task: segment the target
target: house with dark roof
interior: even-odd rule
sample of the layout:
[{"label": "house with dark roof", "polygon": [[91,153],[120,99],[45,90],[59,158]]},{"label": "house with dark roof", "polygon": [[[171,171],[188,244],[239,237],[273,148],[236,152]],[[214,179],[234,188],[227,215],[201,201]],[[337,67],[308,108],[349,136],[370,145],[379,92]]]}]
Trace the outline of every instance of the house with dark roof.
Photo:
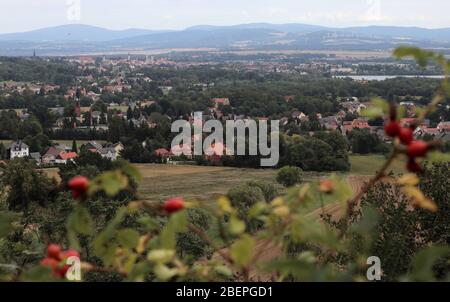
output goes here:
[{"label": "house with dark roof", "polygon": [[328,116],[330,117],[326,117],[319,120],[319,124],[320,123],[322,127],[324,127],[328,130],[336,130],[339,128],[339,124],[337,118],[334,116]]},{"label": "house with dark roof", "polygon": [[59,146],[52,146],[48,148],[42,156],[41,161],[44,164],[53,164],[57,161],[56,160],[60,153],[64,151],[63,149],[59,148]]},{"label": "house with dark roof", "polygon": [[89,141],[85,146],[84,144],[84,148],[88,149],[86,150],[91,150],[95,152],[97,152],[103,148],[103,146],[99,143],[95,141]]},{"label": "house with dark roof", "polygon": [[438,124],[437,129],[441,131],[450,132],[450,122],[442,122]]}]

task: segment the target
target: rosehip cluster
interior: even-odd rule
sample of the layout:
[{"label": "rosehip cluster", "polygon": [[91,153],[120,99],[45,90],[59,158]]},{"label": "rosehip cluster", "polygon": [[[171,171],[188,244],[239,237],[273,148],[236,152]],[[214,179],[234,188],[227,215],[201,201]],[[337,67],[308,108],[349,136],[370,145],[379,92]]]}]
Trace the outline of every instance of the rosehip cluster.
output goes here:
[{"label": "rosehip cluster", "polygon": [[169,200],[168,200],[162,205],[162,209],[168,214],[172,214],[182,210],[184,209],[185,203],[183,199],[181,198],[174,198]]},{"label": "rosehip cluster", "polygon": [[334,189],[335,191],[335,186],[333,182],[330,180],[322,180],[319,185],[319,190],[324,193],[329,194],[333,193]]},{"label": "rosehip cluster", "polygon": [[389,136],[393,138],[398,138],[402,144],[407,147],[406,153],[409,159],[408,161],[407,168],[410,172],[418,173],[422,171],[421,166],[417,162],[417,158],[425,157],[430,149],[430,145],[424,141],[418,140],[414,140],[414,136],[413,134],[415,127],[414,123],[409,127],[401,127],[395,116],[391,114],[391,119],[385,126],[385,133]]},{"label": "rosehip cluster", "polygon": [[47,257],[42,260],[41,263],[42,266],[50,267],[55,278],[64,278],[66,274],[70,267],[70,266],[66,264],[66,260],[71,257],[76,257],[80,258],[80,254],[77,251],[73,250],[62,251],[61,247],[56,244],[50,244],[47,248]]},{"label": "rosehip cluster", "polygon": [[89,179],[83,176],[77,176],[73,178],[68,182],[68,189],[72,191],[72,195],[74,199],[78,199],[78,198],[86,196],[89,186]]}]

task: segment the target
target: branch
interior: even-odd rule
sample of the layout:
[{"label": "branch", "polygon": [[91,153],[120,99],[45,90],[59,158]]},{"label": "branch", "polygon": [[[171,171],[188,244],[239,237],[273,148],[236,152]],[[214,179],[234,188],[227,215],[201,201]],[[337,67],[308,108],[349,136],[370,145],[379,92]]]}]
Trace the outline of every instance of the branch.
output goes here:
[{"label": "branch", "polygon": [[388,169],[396,158],[400,152],[400,151],[396,146],[394,150],[388,159],[384,164],[380,170],[369,182],[365,183],[359,193],[355,195],[353,199],[348,202],[347,206],[347,210],[346,217],[347,225],[354,211],[355,206],[357,205],[359,201],[370,189],[372,187],[379,181],[385,177]]},{"label": "branch", "polygon": [[233,259],[227,254],[220,249],[209,237],[205,232],[196,226],[192,224],[189,224],[187,228],[196,234],[211,246],[212,246],[215,251],[226,261],[230,264],[233,265],[234,263]]}]

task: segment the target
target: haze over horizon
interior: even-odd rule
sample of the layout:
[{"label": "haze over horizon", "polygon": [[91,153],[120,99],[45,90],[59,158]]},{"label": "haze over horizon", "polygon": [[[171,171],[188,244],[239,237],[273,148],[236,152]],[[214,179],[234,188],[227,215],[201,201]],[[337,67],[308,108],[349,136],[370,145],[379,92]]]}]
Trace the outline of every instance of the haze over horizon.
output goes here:
[{"label": "haze over horizon", "polygon": [[334,27],[364,26],[371,25],[396,26],[414,26],[428,28],[439,28],[450,27],[450,21],[446,14],[450,9],[450,1],[434,0],[425,1],[415,0],[398,0],[394,1],[380,0],[348,0],[343,3],[332,0],[311,1],[297,0],[248,0],[244,1],[232,0],[227,1],[209,0],[154,0],[150,1],[140,0],[112,0],[107,2],[99,0],[42,0],[36,3],[25,0],[2,0],[0,14],[0,33],[23,32],[48,27],[70,24],[83,24],[102,27],[115,30],[122,29],[137,28],[159,30],[163,29],[180,30],[197,25],[230,25],[265,22],[278,24],[293,23],[302,23]]}]

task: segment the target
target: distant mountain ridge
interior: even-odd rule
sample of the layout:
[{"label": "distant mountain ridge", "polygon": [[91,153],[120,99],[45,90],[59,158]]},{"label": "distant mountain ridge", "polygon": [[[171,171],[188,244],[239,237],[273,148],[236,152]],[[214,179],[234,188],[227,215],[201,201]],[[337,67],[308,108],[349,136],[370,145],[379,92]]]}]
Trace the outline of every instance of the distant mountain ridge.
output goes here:
[{"label": "distant mountain ridge", "polygon": [[34,42],[53,41],[84,41],[99,42],[127,38],[161,32],[168,32],[166,31],[155,31],[143,29],[112,30],[94,26],[79,24],[71,24],[69,25],[64,25],[40,29],[26,32],[5,34],[0,34],[0,41],[30,41]]},{"label": "distant mountain ridge", "polygon": [[110,51],[123,51],[137,49],[199,48],[238,49],[303,49],[364,50],[389,50],[401,44],[412,44],[429,48],[450,49],[450,28],[430,29],[415,27],[375,26],[336,28],[297,23],[280,24],[262,23],[251,23],[226,26],[200,25],[190,27],[183,30],[155,30],[140,29],[112,30],[93,26],[78,24],[65,25],[47,28],[20,33],[0,34],[0,55],[25,55],[30,53],[30,49],[36,48],[42,50],[40,54],[47,54],[51,55]]}]

